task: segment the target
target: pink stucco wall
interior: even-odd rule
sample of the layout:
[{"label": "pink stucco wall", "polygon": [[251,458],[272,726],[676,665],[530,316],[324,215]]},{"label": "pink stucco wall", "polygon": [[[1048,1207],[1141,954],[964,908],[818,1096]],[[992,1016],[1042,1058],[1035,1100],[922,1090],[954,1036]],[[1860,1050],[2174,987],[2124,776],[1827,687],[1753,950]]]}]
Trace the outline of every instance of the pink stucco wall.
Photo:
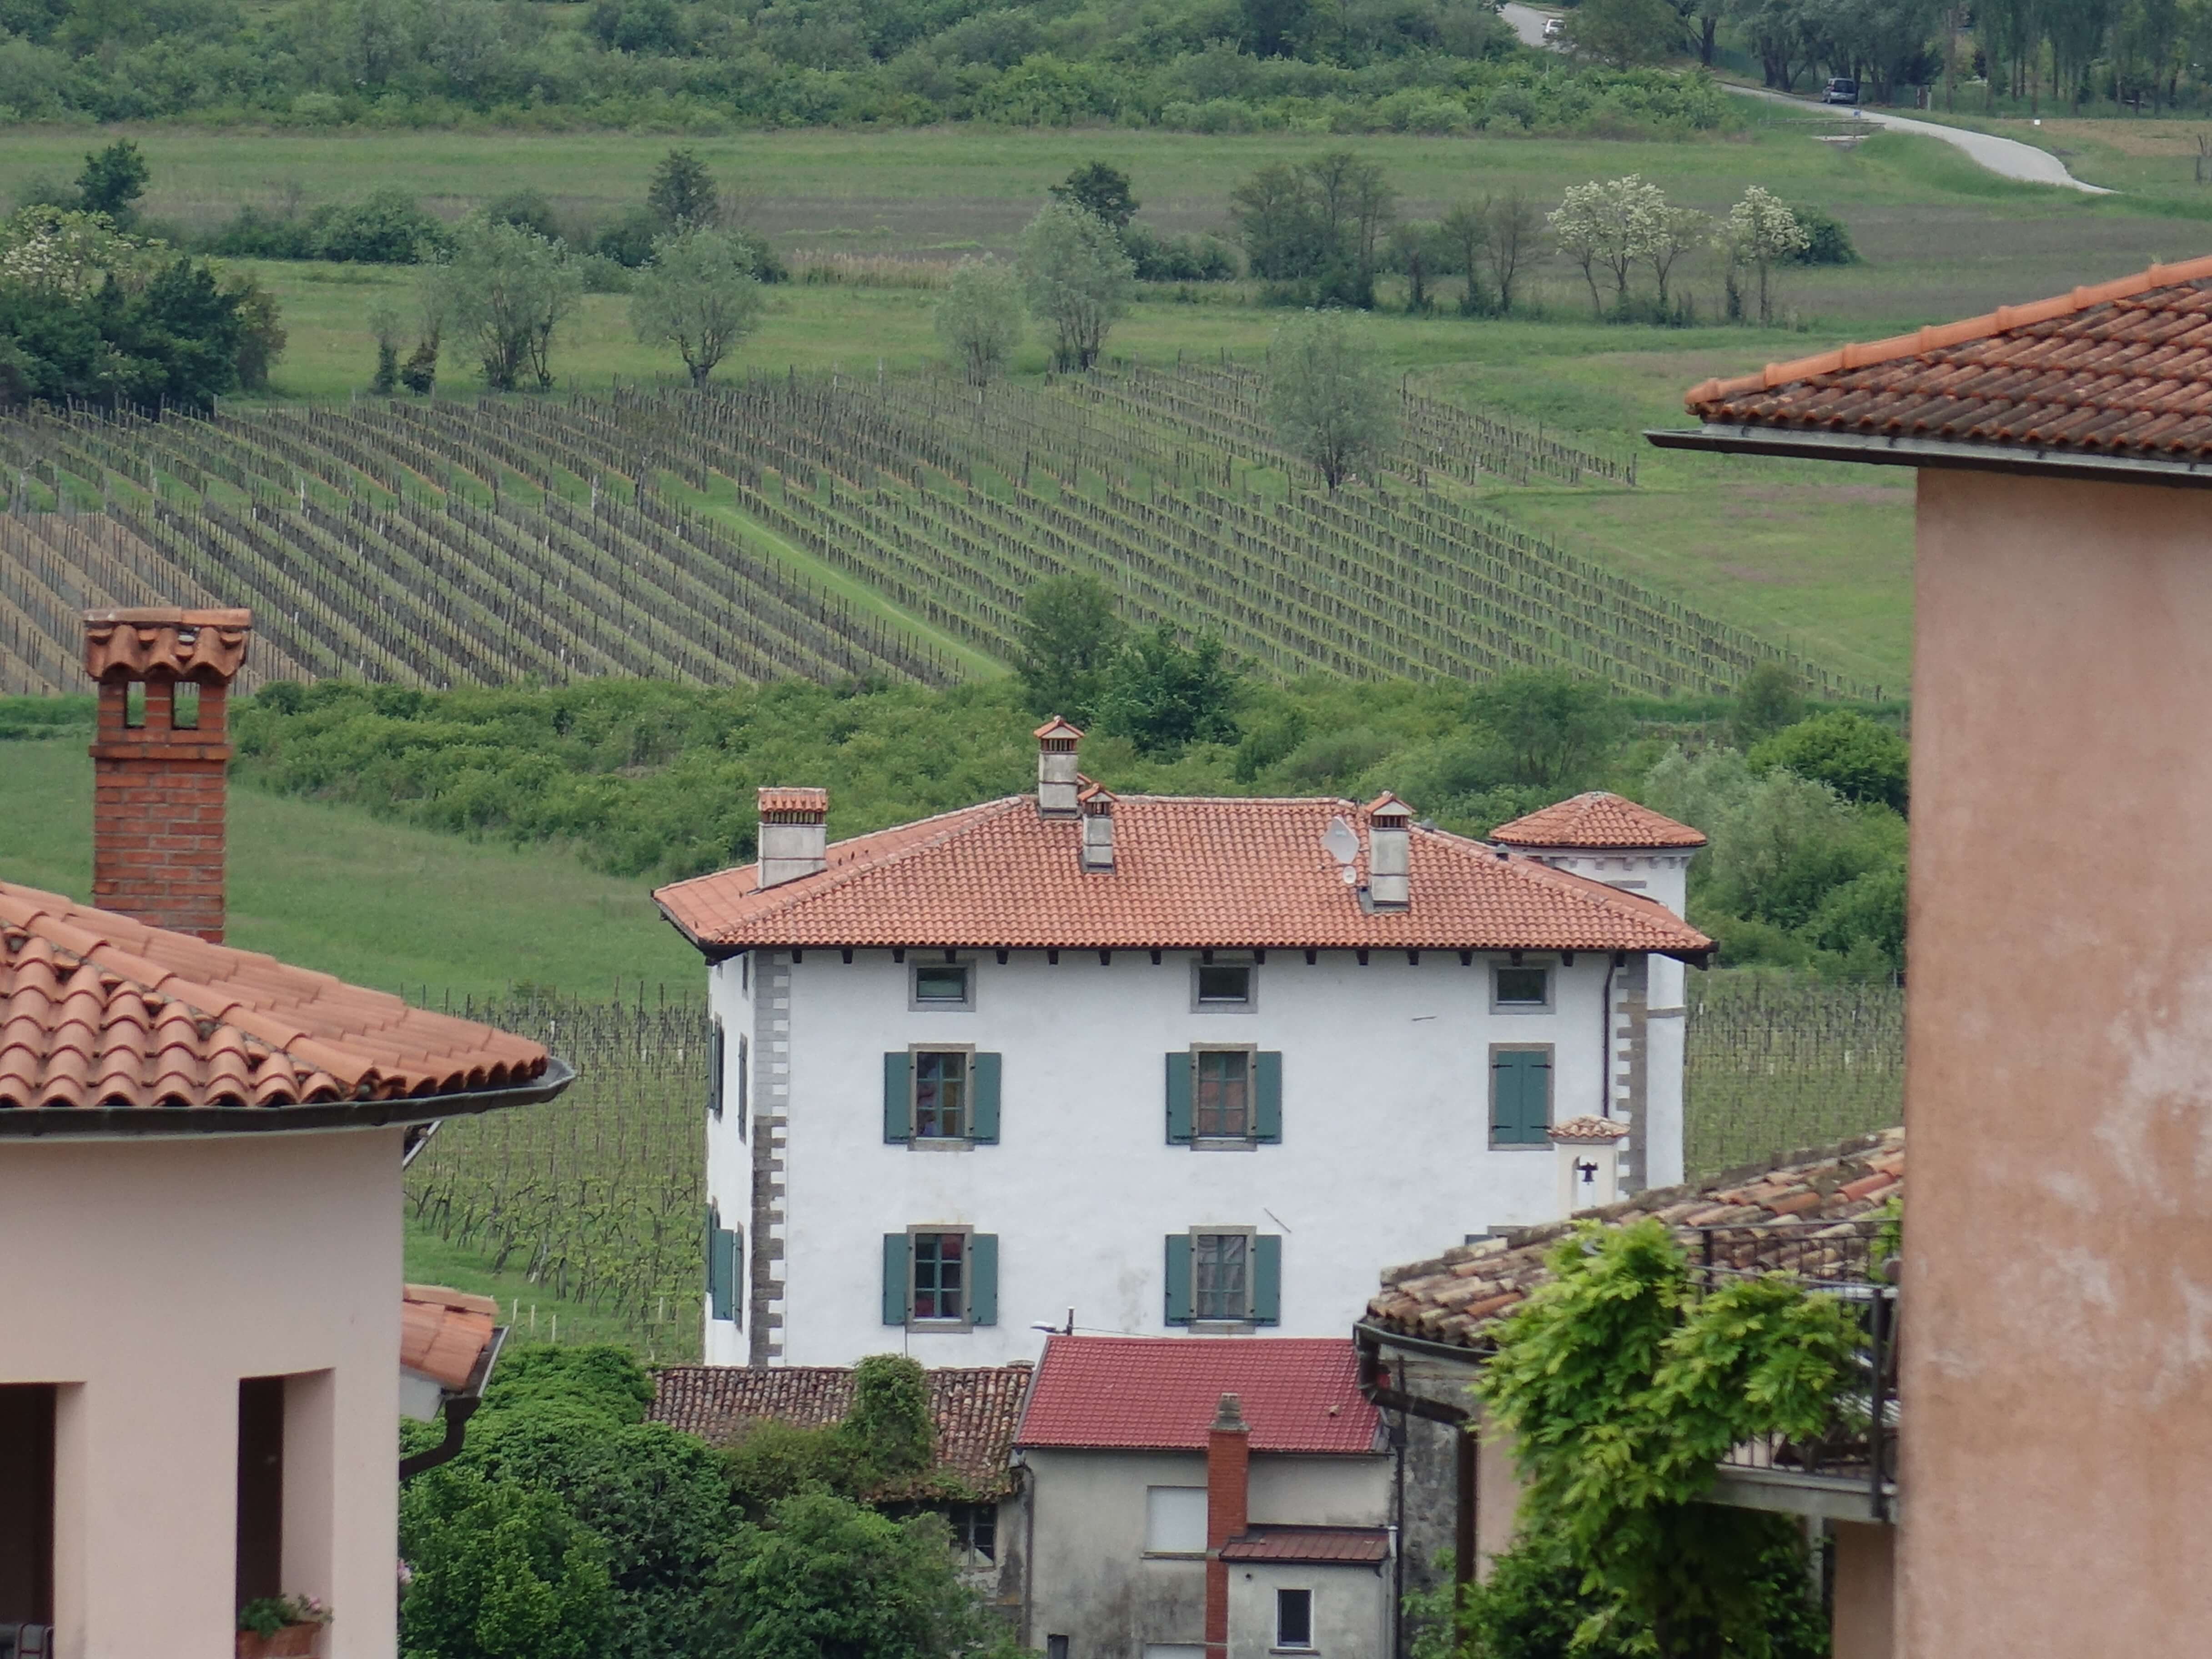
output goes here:
[{"label": "pink stucco wall", "polygon": [[285,1589],[323,1595],[337,1616],[324,1636],[324,1659],[391,1659],[394,1645],[397,1371],[401,1262],[399,1130],[58,1144],[0,1139],[0,1381],[63,1383],[57,1432],[56,1624],[60,1659],[221,1659],[233,1651],[238,1382],[242,1376],[287,1375]]},{"label": "pink stucco wall", "polygon": [[2154,1655],[2203,1651],[2212,1621],[2212,493],[1928,471],[1919,482],[1906,1108],[1914,1198],[1905,1238],[1899,1650],[1914,1659],[2019,1659],[2020,1655]]}]

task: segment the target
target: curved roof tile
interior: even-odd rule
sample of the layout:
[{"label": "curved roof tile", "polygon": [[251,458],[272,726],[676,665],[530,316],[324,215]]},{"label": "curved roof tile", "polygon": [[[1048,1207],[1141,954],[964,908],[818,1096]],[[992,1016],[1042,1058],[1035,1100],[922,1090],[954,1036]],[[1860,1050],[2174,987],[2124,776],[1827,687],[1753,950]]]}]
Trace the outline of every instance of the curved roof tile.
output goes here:
[{"label": "curved roof tile", "polygon": [[1705,835],[1618,794],[1594,790],[1549,806],[1492,830],[1490,841],[1508,846],[1632,850],[1698,848],[1708,843]]}]

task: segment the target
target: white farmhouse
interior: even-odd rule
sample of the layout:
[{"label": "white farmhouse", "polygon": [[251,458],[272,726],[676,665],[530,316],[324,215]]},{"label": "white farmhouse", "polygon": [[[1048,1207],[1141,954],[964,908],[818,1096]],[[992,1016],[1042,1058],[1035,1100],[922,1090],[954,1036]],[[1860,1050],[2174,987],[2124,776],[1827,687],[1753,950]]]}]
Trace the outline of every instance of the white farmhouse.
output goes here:
[{"label": "white farmhouse", "polygon": [[708,1364],[844,1364],[893,1348],[935,1368],[1031,1358],[1038,1325],[1127,1334],[1340,1334],[1367,1302],[1376,1263],[1432,1255],[1436,1240],[1553,1219],[1562,1207],[1552,1126],[1589,1115],[1626,1124],[1618,1179],[1627,1190],[1680,1179],[1680,968],[1713,948],[1679,913],[1696,833],[1611,795],[1577,797],[1479,842],[1419,825],[1400,799],[1115,797],[1077,772],[1077,729],[1057,720],[1040,730],[1039,789],[829,846],[823,790],[763,789],[759,862],[660,889],[662,910],[707,956],[718,1046],[708,1132]]}]

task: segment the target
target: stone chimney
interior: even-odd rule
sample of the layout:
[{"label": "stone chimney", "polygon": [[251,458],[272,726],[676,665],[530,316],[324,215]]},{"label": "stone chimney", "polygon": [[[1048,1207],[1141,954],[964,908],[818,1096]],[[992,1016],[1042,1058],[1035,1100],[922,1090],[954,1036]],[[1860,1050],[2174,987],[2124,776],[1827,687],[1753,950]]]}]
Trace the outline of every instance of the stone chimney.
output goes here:
[{"label": "stone chimney", "polygon": [[1049,817],[1077,816],[1079,781],[1077,747],[1083,734],[1079,728],[1056,715],[1033,733],[1039,744],[1037,809],[1041,816]]},{"label": "stone chimney", "polygon": [[1219,1556],[1222,1547],[1247,1531],[1249,1511],[1249,1426],[1242,1418],[1239,1395],[1226,1392],[1219,1396],[1217,1416],[1209,1427],[1207,1443],[1207,1506],[1204,1638],[1207,1659],[1227,1659],[1229,1650],[1229,1566]]},{"label": "stone chimney", "polygon": [[758,856],[756,888],[764,890],[822,872],[826,866],[826,820],[828,797],[826,789],[816,787],[761,787],[758,792]]},{"label": "stone chimney", "polygon": [[1093,783],[1081,792],[1079,799],[1083,823],[1081,866],[1086,872],[1111,872],[1115,866],[1115,796],[1103,787]]},{"label": "stone chimney", "polygon": [[1408,908],[1410,901],[1410,837],[1413,818],[1412,808],[1388,791],[1366,807],[1369,827],[1369,860],[1368,908],[1377,911],[1401,911]]},{"label": "stone chimney", "polygon": [[1631,1133],[1631,1125],[1626,1120],[1586,1115],[1553,1126],[1548,1133],[1557,1161],[1559,1218],[1613,1204],[1620,1199],[1620,1146]]},{"label": "stone chimney", "polygon": [[249,610],[144,608],[89,611],[83,616],[86,671],[100,685],[95,740],[89,750],[94,763],[93,902],[150,925],[221,943],[224,930],[228,690],[244,663],[252,620]]}]

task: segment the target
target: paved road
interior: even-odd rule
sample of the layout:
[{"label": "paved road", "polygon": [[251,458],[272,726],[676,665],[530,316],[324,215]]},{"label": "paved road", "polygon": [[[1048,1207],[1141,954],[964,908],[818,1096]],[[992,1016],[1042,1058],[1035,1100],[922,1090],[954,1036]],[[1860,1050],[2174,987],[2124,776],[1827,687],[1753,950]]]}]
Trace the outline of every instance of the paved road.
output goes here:
[{"label": "paved road", "polygon": [[[1875,110],[1859,109],[1856,118],[1873,126],[1933,137],[1954,146],[1988,169],[2008,179],[2095,194],[2113,192],[2075,179],[2057,156],[2018,141]],[[1540,47],[1545,44],[1542,31],[1547,15],[1523,4],[1509,3],[1501,8],[1504,17],[1524,43]],[[1732,93],[1814,109],[1824,107],[1807,100],[1765,89],[1723,82]]]}]

